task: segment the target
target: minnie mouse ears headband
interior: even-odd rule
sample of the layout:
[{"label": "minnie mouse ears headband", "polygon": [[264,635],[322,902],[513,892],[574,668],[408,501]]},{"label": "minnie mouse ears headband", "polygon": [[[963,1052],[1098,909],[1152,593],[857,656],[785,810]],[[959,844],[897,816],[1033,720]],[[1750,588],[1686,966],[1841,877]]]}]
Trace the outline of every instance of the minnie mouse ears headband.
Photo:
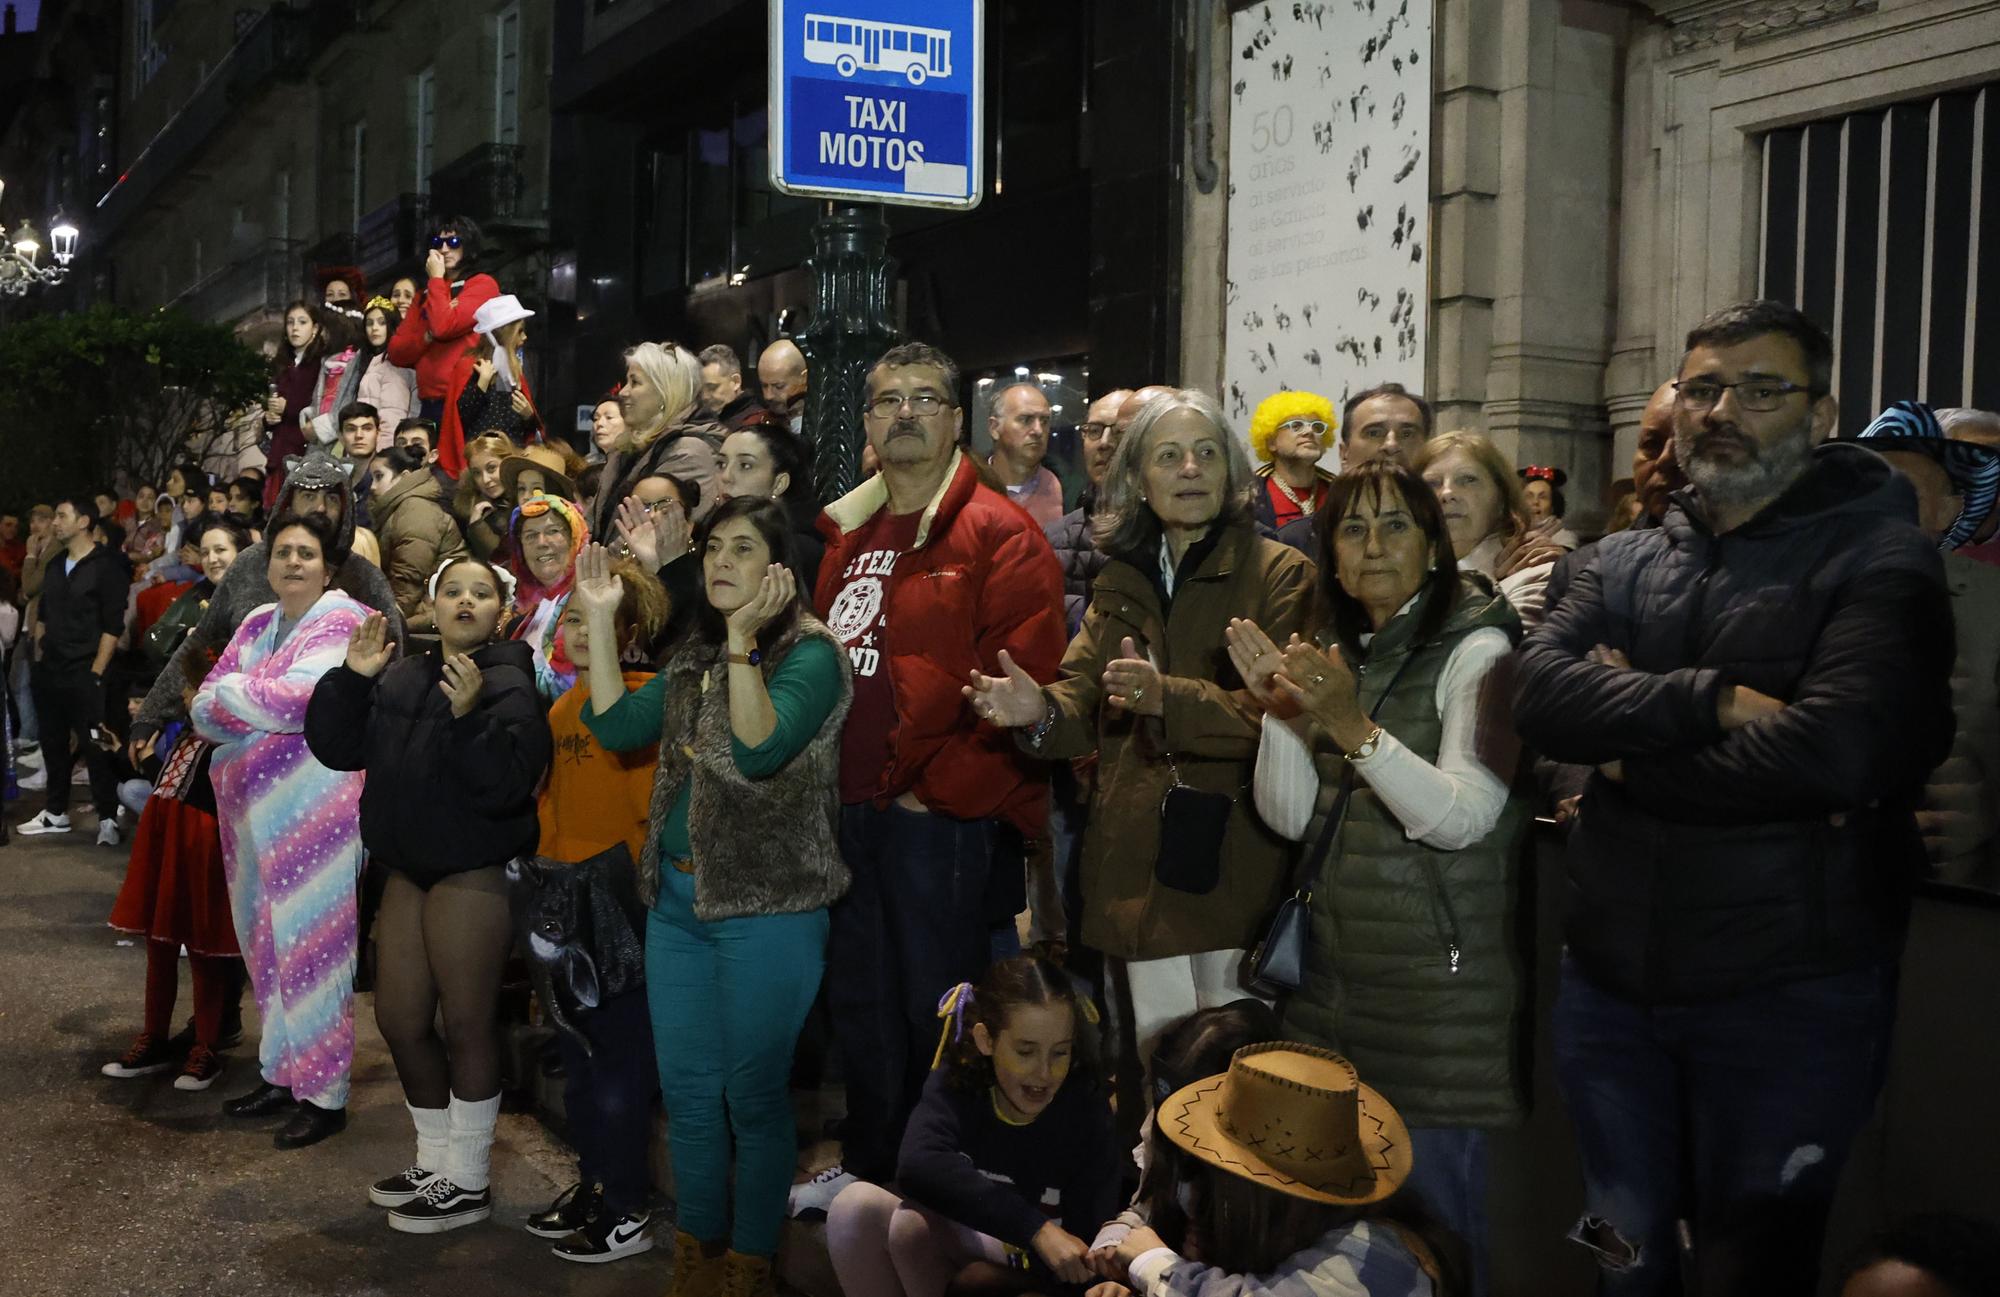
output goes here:
[{"label": "minnie mouse ears headband", "polygon": [[513,574],[503,567],[488,564],[476,559],[471,559],[461,555],[447,560],[429,578],[427,589],[428,597],[435,603],[439,584],[444,573],[453,566],[469,562],[490,569],[501,589],[503,607],[514,602],[517,581]]},{"label": "minnie mouse ears headband", "polygon": [[1543,481],[1558,489],[1564,486],[1567,480],[1567,473],[1561,467],[1530,465],[1520,469],[1517,474],[1525,481]]}]

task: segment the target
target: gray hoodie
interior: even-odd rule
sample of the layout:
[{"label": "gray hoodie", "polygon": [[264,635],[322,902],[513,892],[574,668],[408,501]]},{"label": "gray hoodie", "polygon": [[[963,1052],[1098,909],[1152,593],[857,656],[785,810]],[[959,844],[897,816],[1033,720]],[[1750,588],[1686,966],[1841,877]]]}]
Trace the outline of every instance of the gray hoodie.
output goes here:
[{"label": "gray hoodie", "polygon": [[[250,611],[277,600],[268,578],[269,557],[268,537],[242,552],[216,589],[200,622],[190,631],[154,683],[132,727],[132,739],[143,740],[167,724],[185,717],[184,689],[190,678],[185,664],[195,655],[221,652]],[[378,566],[351,552],[354,533],[354,493],[350,478],[351,464],[334,459],[323,448],[313,447],[305,455],[287,460],[287,475],[273,520],[289,511],[293,493],[301,489],[338,491],[341,498],[336,554],[340,562],[332,587],[387,615],[392,635],[400,642],[403,629],[391,586]]]}]

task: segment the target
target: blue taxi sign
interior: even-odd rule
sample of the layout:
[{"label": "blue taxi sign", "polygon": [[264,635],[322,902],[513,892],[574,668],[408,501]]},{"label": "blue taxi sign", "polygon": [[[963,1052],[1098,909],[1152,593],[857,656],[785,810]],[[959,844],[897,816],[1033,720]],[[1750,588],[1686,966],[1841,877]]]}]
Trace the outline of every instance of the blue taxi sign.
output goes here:
[{"label": "blue taxi sign", "polygon": [[983,0],[769,0],[770,173],[774,188],[787,194],[959,209],[976,207],[983,195]]}]

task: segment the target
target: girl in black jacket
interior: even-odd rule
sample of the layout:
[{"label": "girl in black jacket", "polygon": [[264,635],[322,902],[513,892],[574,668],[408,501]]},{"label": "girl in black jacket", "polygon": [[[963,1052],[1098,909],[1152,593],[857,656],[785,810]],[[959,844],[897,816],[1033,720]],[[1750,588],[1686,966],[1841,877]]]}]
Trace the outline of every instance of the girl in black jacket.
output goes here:
[{"label": "girl in black jacket", "polygon": [[[442,648],[389,663],[393,648],[385,619],[377,613],[355,630],[344,665],[322,676],[307,711],[306,738],[317,760],[334,769],[367,771],[360,811],[363,844],[391,870],[377,922],[376,1018],[392,1053],[418,1134],[413,1166],[370,1187],[370,1201],[391,1208],[390,1226],[406,1232],[436,1233],[490,1216],[489,1154],[499,1103],[498,989],[511,934],[505,865],[538,845],[536,790],[550,762],[552,743],[535,687],[529,648],[499,634],[514,593],[512,575],[477,558],[461,557],[441,566],[428,586]],[[442,1007],[443,1037],[433,1027]]]}]

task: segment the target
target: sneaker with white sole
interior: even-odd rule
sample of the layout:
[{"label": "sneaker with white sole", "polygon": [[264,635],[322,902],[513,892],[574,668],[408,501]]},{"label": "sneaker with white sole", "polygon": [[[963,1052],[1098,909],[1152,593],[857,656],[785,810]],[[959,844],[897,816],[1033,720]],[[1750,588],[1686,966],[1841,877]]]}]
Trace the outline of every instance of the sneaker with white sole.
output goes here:
[{"label": "sneaker with white sole", "polygon": [[141,1033],[122,1057],[101,1067],[100,1072],[103,1076],[120,1079],[138,1078],[174,1069],[182,1060],[167,1042],[151,1034]]},{"label": "sneaker with white sole", "polygon": [[857,1182],[858,1178],[845,1170],[843,1165],[835,1164],[803,1183],[795,1185],[790,1189],[788,1204],[789,1215],[793,1218],[824,1217],[834,1198],[848,1186]]},{"label": "sneaker with white sole", "polygon": [[100,846],[119,847],[122,842],[122,834],[115,818],[101,820],[96,836],[96,844]]},{"label": "sneaker with white sole", "polygon": [[[66,833],[72,831],[70,817],[66,814],[55,814],[44,810],[17,826],[17,831],[25,836]],[[24,780],[22,787],[27,787]]]},{"label": "sneaker with white sole", "polygon": [[373,1205],[388,1208],[400,1207],[414,1200],[437,1174],[418,1165],[413,1165],[400,1173],[376,1182],[369,1187],[368,1196]]},{"label": "sneaker with white sole", "polygon": [[175,1079],[174,1086],[177,1090],[188,1092],[206,1091],[220,1077],[224,1069],[224,1060],[213,1049],[197,1043],[187,1053],[186,1060]]},{"label": "sneaker with white sole", "polygon": [[562,1260],[583,1263],[605,1263],[652,1250],[655,1244],[651,1228],[650,1213],[645,1211],[618,1215],[605,1211],[590,1219],[576,1231],[552,1245],[551,1252]]},{"label": "sneaker with white sole", "polygon": [[389,1211],[388,1222],[391,1227],[402,1232],[427,1234],[443,1232],[485,1220],[491,1216],[491,1195],[489,1189],[471,1190],[460,1187],[441,1173],[429,1180],[414,1199]]}]

